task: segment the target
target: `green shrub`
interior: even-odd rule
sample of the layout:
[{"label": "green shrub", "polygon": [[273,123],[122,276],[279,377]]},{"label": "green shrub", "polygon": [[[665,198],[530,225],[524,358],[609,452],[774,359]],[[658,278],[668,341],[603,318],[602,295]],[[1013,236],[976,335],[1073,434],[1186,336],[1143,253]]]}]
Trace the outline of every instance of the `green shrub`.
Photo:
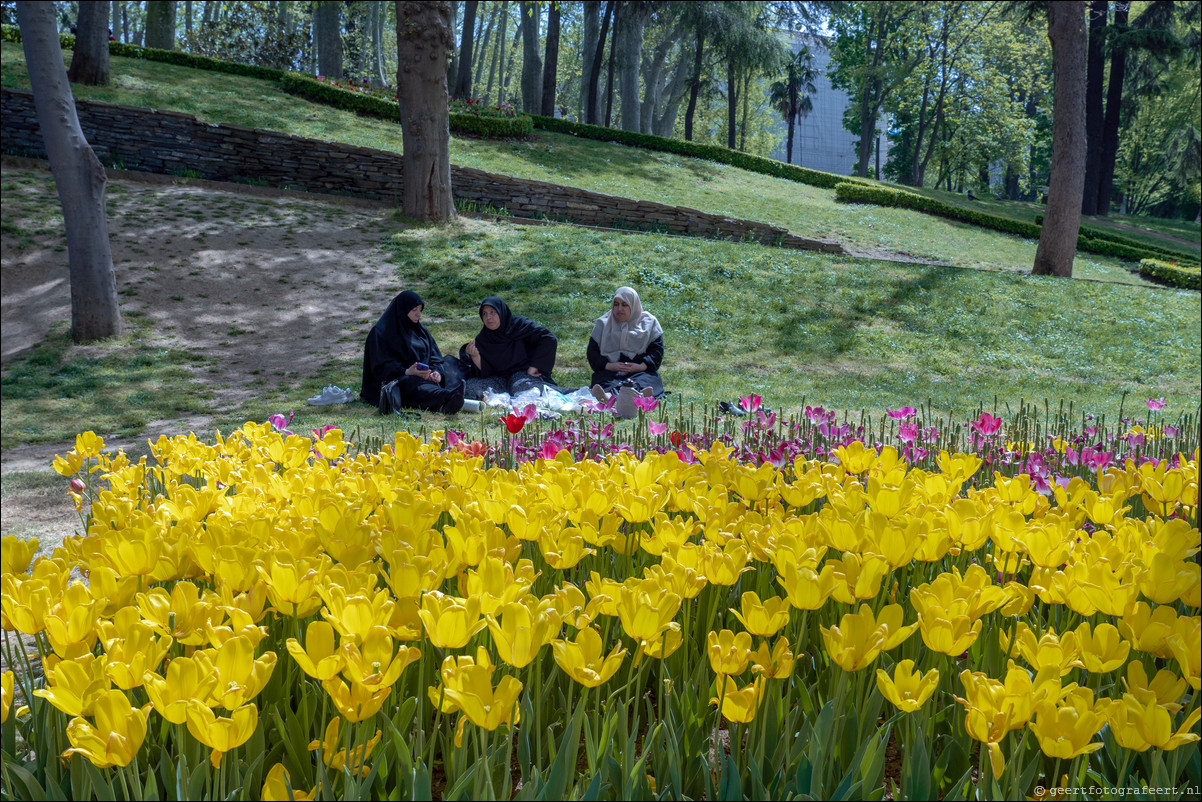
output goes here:
[{"label": "green shrub", "polygon": [[[1104,241],[1141,249],[1148,252],[1162,255],[1172,260],[1178,260],[1184,255],[1188,261],[1190,257],[1180,251],[1150,243],[1138,242],[1115,232],[1082,223],[1079,236],[1098,242]],[[1042,225],[1043,215],[1038,213],[1034,218],[1036,224]]]},{"label": "green shrub", "polygon": [[[22,40],[19,26],[15,25],[0,25],[0,39],[14,43],[21,43]],[[60,45],[64,50],[74,48],[75,36],[69,33],[61,33],[59,36]]]},{"label": "green shrub", "polygon": [[[1040,238],[1041,225],[987,212],[970,209],[896,188],[847,182],[836,185],[836,199],[840,201],[909,208],[1032,239]],[[1132,261],[1166,255],[1164,251],[1109,234],[1104,238],[1091,236],[1096,229],[1079,233],[1077,249],[1085,252]]]},{"label": "green shrub", "polygon": [[874,186],[858,179],[796,166],[718,146],[620,130],[538,115],[532,115],[535,128],[574,135],[582,138],[617,143],[656,151],[674,153],[730,165],[753,172],[831,189],[841,182],[857,182]]},{"label": "green shrub", "polygon": [[277,81],[285,75],[285,71],[273,68],[219,60],[208,57],[176,51],[162,50],[109,41],[109,55],[147,60],[191,68]]},{"label": "green shrub", "polygon": [[1181,265],[1155,259],[1141,259],[1139,267],[1140,275],[1155,282],[1171,286],[1202,291],[1202,268],[1195,266]]},{"label": "green shrub", "polygon": [[521,114],[511,118],[481,116],[468,113],[468,114],[450,114],[450,129],[455,132],[469,135],[493,138],[525,137],[532,133],[534,126],[533,121],[529,115]]}]

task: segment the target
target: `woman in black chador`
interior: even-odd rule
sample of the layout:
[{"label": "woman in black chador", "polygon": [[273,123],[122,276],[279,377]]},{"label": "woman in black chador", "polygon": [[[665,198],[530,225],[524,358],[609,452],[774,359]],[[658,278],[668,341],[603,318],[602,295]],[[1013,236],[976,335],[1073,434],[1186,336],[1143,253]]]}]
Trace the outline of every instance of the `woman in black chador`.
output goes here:
[{"label": "woman in black chador", "polygon": [[515,395],[535,387],[555,387],[552,377],[558,341],[549,330],[523,317],[513,315],[502,299],[494,296],[483,299],[478,309],[483,325],[476,338],[463,346],[459,358],[468,373],[466,394],[472,398],[480,397],[487,391]]},{"label": "woman in black chador", "polygon": [[365,346],[362,387],[360,397],[367,403],[378,406],[385,411],[398,407],[415,408],[452,414],[458,412],[464,404],[463,383],[456,366],[444,365],[444,359],[432,336],[420,320],[425,303],[415,292],[405,291],[395,297],[368,335]]}]

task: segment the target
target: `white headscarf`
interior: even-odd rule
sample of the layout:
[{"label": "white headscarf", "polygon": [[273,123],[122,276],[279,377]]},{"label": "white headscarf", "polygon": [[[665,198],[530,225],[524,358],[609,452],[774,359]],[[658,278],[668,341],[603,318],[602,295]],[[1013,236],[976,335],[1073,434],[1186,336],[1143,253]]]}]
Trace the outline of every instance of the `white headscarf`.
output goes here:
[{"label": "white headscarf", "polygon": [[629,319],[622,324],[612,319],[612,309],[597,319],[591,335],[592,339],[598,342],[600,352],[610,362],[623,361],[623,355],[633,357],[646,352],[649,344],[662,335],[662,328],[658,320],[652,315],[643,311],[641,302],[636,291],[629,287],[621,287],[614,294],[613,298],[623,300],[630,306],[631,312]]}]

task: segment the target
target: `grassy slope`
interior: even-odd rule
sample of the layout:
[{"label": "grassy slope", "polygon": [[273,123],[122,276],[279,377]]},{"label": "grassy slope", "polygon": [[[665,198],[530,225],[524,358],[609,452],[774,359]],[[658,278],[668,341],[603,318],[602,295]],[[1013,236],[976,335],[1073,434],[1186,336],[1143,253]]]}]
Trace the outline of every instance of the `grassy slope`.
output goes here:
[{"label": "grassy slope", "polygon": [[[456,164],[642,199],[649,199],[778,224],[799,235],[853,243],[861,250],[885,249],[960,265],[1026,271],[1034,260],[1035,242],[907,210],[836,204],[832,191],[773,178],[699,160],[540,132],[537,141],[520,143],[453,139],[452,160]],[[112,59],[113,87],[74,87],[80,97],[189,112],[207,121],[241,124],[394,151],[401,149],[401,131],[397,125],[315,105],[283,93],[267,82],[130,59]],[[1083,254],[1075,261],[1074,272],[1078,277],[1127,282],[1138,282],[1117,260]],[[22,53],[17,45],[3,44],[3,86],[27,86]]]},{"label": "grassy slope", "polygon": [[[560,334],[558,379],[567,385],[587,381],[583,353],[592,319],[603,310],[613,287],[627,282],[641,289],[647,308],[661,317],[668,335],[666,382],[687,404],[757,390],[774,406],[795,407],[801,400],[850,410],[932,402],[939,411],[963,416],[981,404],[1071,398],[1078,409],[1114,413],[1123,390],[1137,398],[1166,395],[1173,410],[1198,406],[1202,316],[1197,293],[839,258],[724,243],[599,233],[562,226],[539,228],[471,224],[443,229],[406,229],[398,224],[391,240],[400,284],[417,286],[429,301],[435,337],[450,351],[478,328],[473,299],[497,292]],[[1032,243],[899,210],[836,206],[830,192],[687,159],[561,137],[543,137],[535,144],[456,142],[455,161],[625,194],[676,198],[687,205],[782,222],[769,214],[795,214],[799,233],[865,232],[883,246],[928,253],[962,265],[1006,267],[1006,253],[1034,252]],[[178,108],[200,116],[383,147],[400,138],[397,127],[305,104],[255,81],[117,59],[114,66],[118,86],[143,86],[135,91],[96,90],[103,98]],[[5,370],[4,403],[22,401],[9,390],[11,371],[34,378],[52,363],[81,374],[75,417],[41,429],[39,440],[72,433],[102,404],[87,390],[88,372],[105,369],[103,361],[55,340]],[[357,386],[359,365],[352,360],[330,363],[319,379],[295,386],[281,380],[276,397],[217,413],[222,428],[287,407],[327,382]],[[293,426],[298,432],[330,420],[374,426],[370,409],[358,405],[306,415]],[[1077,260],[1077,275],[1127,275],[1112,260]],[[4,85],[22,80],[11,46],[4,46]],[[27,225],[25,215],[5,201],[5,228]],[[23,440],[5,415],[4,446]],[[60,379],[47,377],[44,390],[59,393]],[[375,311],[348,325],[366,328]]]}]

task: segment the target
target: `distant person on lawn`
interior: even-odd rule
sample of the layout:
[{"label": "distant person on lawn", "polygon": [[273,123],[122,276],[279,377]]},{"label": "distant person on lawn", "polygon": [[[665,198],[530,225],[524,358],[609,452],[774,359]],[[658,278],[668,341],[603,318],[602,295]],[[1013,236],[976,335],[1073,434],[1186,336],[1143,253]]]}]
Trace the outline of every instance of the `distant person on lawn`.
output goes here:
[{"label": "distant person on lawn", "polygon": [[500,297],[490,296],[482,301],[479,307],[482,327],[476,337],[461,348],[459,358],[467,373],[466,395],[470,398],[483,398],[484,392],[517,394],[536,388],[560,389],[553,384],[552,376],[557,350],[557,339],[548,329],[520,316],[513,315],[505,302]]},{"label": "distant person on lawn", "polygon": [[614,392],[619,396],[613,411],[621,417],[634,417],[633,399],[636,394],[657,397],[664,395],[663,385],[658,373],[664,354],[663,331],[656,317],[644,311],[638,293],[631,287],[620,287],[614,293],[610,310],[596,320],[587,348],[587,359],[593,370],[592,393],[599,401],[606,402]]},{"label": "distant person on lawn", "polygon": [[424,306],[423,300],[414,292],[406,290],[397,295],[368,334],[365,345],[361,399],[386,411],[403,407],[454,414],[464,406],[464,386],[457,360],[452,357],[445,360],[430,333],[420,321]]}]

